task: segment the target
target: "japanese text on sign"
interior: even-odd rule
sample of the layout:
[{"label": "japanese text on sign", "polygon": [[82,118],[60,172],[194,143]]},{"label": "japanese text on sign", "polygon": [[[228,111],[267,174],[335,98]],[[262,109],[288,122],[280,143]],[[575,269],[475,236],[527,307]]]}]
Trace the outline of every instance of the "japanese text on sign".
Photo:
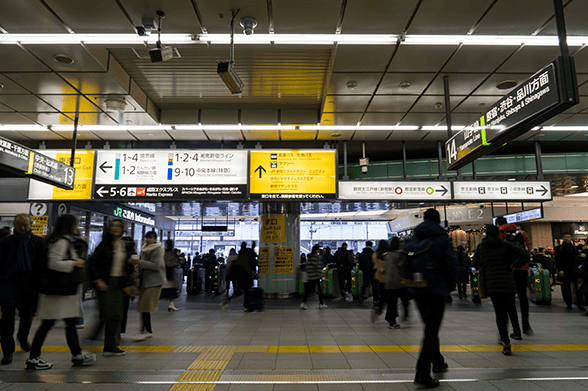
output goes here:
[{"label": "japanese text on sign", "polygon": [[269,274],[269,247],[260,247],[260,249],[258,259],[258,274]]},{"label": "japanese text on sign", "polygon": [[274,248],[274,274],[291,274],[294,272],[293,257],[293,247],[289,246],[278,246]]},{"label": "japanese text on sign", "polygon": [[277,215],[266,215],[262,217],[261,234],[261,243],[281,243],[285,242],[285,215],[275,214]]}]

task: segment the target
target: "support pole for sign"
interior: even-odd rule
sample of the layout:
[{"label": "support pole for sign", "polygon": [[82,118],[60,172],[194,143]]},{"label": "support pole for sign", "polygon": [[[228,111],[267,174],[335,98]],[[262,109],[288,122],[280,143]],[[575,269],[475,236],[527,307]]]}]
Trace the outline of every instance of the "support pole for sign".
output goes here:
[{"label": "support pole for sign", "polygon": [[505,214],[509,214],[508,203],[509,202],[505,202]]},{"label": "support pole for sign", "polygon": [[525,209],[524,208],[524,204],[525,203],[521,202],[521,207],[523,212]]},{"label": "support pole for sign", "polygon": [[77,142],[77,134],[79,119],[80,97],[79,93],[76,97],[76,110],[74,120],[74,127],[72,139],[72,145],[70,161],[70,167],[74,167],[75,154]]},{"label": "support pole for sign", "polygon": [[[444,75],[443,78],[444,85],[445,105],[446,115],[447,133],[448,141],[453,137],[452,130],[451,108],[450,104],[450,100],[449,83],[448,76]],[[456,170],[457,175],[456,180],[462,180],[461,171],[460,169]]]},{"label": "support pole for sign", "polygon": [[542,158],[540,141],[535,141],[535,155],[537,174],[537,180],[544,180],[543,170],[542,163]]},{"label": "support pole for sign", "polygon": [[565,95],[564,99],[570,102],[574,101],[574,91],[576,87],[573,80],[571,60],[567,43],[567,36],[565,23],[564,10],[562,0],[554,0],[555,18],[559,42],[560,52],[561,51],[564,80],[564,87]]},{"label": "support pole for sign", "polygon": [[475,161],[473,161],[472,164],[472,170],[473,180],[477,180],[477,176],[476,169]]},{"label": "support pole for sign", "polygon": [[402,158],[403,176],[403,180],[407,180],[407,162],[406,147],[406,143],[404,139],[402,142]]},{"label": "support pole for sign", "polygon": [[344,167],[344,171],[343,180],[347,180],[349,179],[348,175],[347,166],[347,141],[344,141],[343,144],[344,152],[343,150],[343,154],[344,162],[343,160]]},{"label": "support pole for sign", "polygon": [[494,205],[492,201],[491,203],[491,209],[492,217],[493,217],[495,216],[494,211]]},{"label": "support pole for sign", "polygon": [[440,180],[444,180],[443,172],[442,167],[443,145],[442,147],[442,141],[438,141],[437,143],[438,149],[438,168],[439,174],[438,179]]}]

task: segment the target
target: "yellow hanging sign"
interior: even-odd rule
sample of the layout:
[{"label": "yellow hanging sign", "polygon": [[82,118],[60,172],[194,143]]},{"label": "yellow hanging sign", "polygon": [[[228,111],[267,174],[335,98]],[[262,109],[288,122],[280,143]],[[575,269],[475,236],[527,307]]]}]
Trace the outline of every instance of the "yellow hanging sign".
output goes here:
[{"label": "yellow hanging sign", "polygon": [[294,270],[294,266],[293,261],[294,260],[293,253],[293,247],[289,246],[278,246],[274,248],[274,274],[293,274]]},{"label": "yellow hanging sign", "polygon": [[258,259],[258,274],[269,274],[269,247],[260,247],[260,249]]},{"label": "yellow hanging sign", "polygon": [[261,243],[285,243],[285,215],[276,214],[274,215],[266,215],[262,217],[261,226]]}]

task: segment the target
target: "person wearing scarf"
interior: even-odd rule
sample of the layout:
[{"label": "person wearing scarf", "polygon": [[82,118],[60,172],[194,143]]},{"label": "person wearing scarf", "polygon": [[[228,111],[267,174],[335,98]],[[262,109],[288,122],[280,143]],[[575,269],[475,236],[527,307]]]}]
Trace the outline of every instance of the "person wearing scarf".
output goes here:
[{"label": "person wearing scarf", "polygon": [[139,275],[141,279],[139,300],[137,306],[137,312],[141,313],[141,330],[134,340],[139,341],[144,340],[153,336],[150,313],[157,311],[158,303],[161,293],[163,285],[166,280],[164,254],[164,250],[160,242],[157,242],[157,234],[153,231],[146,233],[145,244],[141,250]]},{"label": "person wearing scarf", "polygon": [[3,356],[0,364],[7,365],[12,362],[15,349],[14,331],[15,325],[15,313],[18,308],[20,321],[17,338],[23,351],[27,352],[31,349],[28,338],[36,306],[37,294],[35,290],[34,274],[38,264],[43,262],[46,252],[43,238],[32,234],[30,220],[28,214],[18,214],[14,220],[14,234],[3,239],[0,245],[0,304],[2,312],[2,321],[0,331]]}]

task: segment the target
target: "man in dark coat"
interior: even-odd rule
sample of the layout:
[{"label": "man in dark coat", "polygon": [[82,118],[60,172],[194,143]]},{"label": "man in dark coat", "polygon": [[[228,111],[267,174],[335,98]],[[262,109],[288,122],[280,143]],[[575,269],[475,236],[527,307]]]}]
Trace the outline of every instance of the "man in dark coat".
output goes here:
[{"label": "man in dark coat", "polygon": [[347,249],[347,243],[343,243],[341,247],[335,252],[334,257],[334,261],[337,266],[337,270],[339,285],[341,292],[342,298],[348,300],[352,300],[351,289],[351,270],[354,264],[353,258],[351,254]]},{"label": "man in dark coat", "polygon": [[363,273],[363,283],[359,299],[361,304],[365,298],[365,292],[371,283],[372,290],[373,302],[378,304],[379,300],[379,295],[378,284],[374,277],[374,272],[372,260],[372,255],[374,254],[373,245],[372,241],[367,241],[366,246],[363,250],[358,256],[358,264],[359,268]]},{"label": "man in dark coat", "polygon": [[[515,295],[516,289],[515,278],[512,272],[512,268],[518,268],[529,262],[529,253],[523,249],[510,244],[501,239],[499,235],[499,229],[492,224],[486,227],[486,236],[478,246],[474,255],[473,266],[481,271],[487,294],[491,298],[496,316],[496,321],[503,347],[502,353],[509,356],[512,354],[507,327],[508,317],[508,311],[515,306]],[[519,329],[518,318],[514,316],[512,320],[514,329]]]},{"label": "man in dark coat", "polygon": [[[572,309],[572,285],[579,298],[581,293],[578,289],[578,280],[577,273],[575,269],[575,261],[579,252],[572,242],[571,234],[567,233],[563,233],[563,243],[555,248],[554,254],[559,277],[561,284],[562,297],[568,309]],[[581,302],[576,304],[581,306]]]},{"label": "man in dark coat", "polygon": [[23,351],[27,352],[31,349],[28,338],[36,306],[37,293],[34,289],[36,285],[34,278],[35,272],[41,268],[46,258],[46,248],[42,238],[32,234],[30,220],[28,214],[18,214],[14,221],[14,234],[3,239],[0,245],[0,304],[2,312],[1,335],[1,344],[3,356],[0,364],[7,365],[12,362],[15,349],[14,331],[15,325],[15,313],[18,308],[20,321],[17,338]]},{"label": "man in dark coat", "polygon": [[439,387],[439,380],[431,378],[431,365],[433,373],[447,372],[448,366],[440,352],[439,337],[438,335],[444,312],[445,298],[458,281],[458,261],[450,239],[445,231],[440,225],[440,213],[434,209],[427,209],[424,214],[424,221],[415,228],[413,241],[430,241],[431,246],[427,252],[428,256],[438,273],[434,274],[437,278],[427,281],[428,285],[425,289],[414,289],[413,294],[422,319],[425,326],[422,348],[416,367],[415,385],[428,388]]}]

